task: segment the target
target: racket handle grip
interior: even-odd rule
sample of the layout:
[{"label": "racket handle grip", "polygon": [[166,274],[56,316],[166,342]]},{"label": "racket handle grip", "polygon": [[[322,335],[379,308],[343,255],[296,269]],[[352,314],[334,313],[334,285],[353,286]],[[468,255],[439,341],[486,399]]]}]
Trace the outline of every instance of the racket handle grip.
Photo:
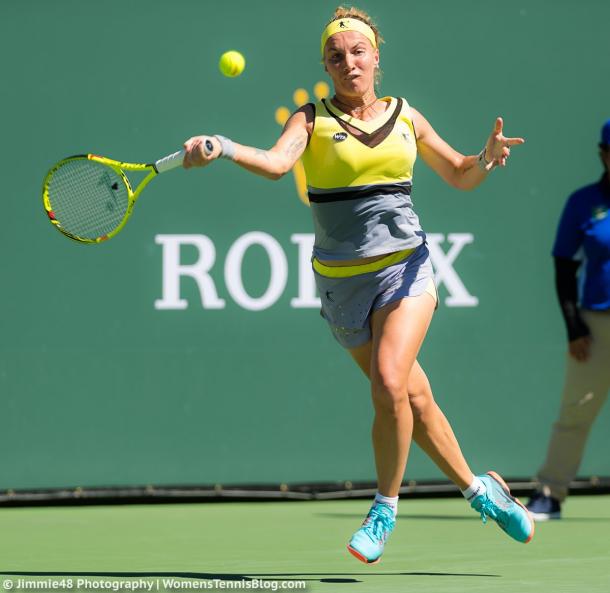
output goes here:
[{"label": "racket handle grip", "polygon": [[183,165],[182,164],[185,153],[184,149],[164,157],[160,159],[155,162],[155,167],[158,173],[162,173]]},{"label": "racket handle grip", "polygon": [[[172,154],[171,154],[160,159],[155,162],[155,167],[158,173],[162,173],[178,167],[182,165],[185,154],[185,150],[181,150]],[[204,152],[209,156],[213,150],[213,144],[208,138],[204,144]]]}]

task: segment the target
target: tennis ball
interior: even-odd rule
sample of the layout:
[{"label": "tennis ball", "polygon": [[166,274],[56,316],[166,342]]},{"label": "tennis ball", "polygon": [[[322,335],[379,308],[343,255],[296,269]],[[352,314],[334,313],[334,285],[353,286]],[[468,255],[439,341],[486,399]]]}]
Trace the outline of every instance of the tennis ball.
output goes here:
[{"label": "tennis ball", "polygon": [[219,62],[219,68],[223,75],[230,77],[235,77],[240,75],[243,71],[245,67],[245,60],[242,54],[237,51],[232,50],[224,53],[222,55]]}]

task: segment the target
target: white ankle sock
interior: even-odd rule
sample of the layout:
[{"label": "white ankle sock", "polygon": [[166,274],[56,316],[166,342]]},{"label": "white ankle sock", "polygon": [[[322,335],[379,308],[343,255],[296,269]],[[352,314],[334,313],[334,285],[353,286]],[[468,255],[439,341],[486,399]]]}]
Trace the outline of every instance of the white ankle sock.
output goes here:
[{"label": "white ankle sock", "polygon": [[395,518],[397,514],[398,496],[394,497],[386,497],[377,492],[375,498],[375,502],[383,503],[391,507],[394,513]]},{"label": "white ankle sock", "polygon": [[469,487],[461,491],[464,496],[468,502],[472,502],[475,497],[485,493],[486,492],[486,488],[483,482],[479,478],[475,476],[472,482]]}]

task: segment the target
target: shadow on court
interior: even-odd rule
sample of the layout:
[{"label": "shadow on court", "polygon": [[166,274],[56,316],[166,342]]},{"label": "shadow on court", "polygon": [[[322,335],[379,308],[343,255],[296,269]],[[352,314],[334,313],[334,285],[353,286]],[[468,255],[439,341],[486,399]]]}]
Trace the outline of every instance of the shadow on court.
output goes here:
[{"label": "shadow on court", "polygon": [[238,573],[199,573],[177,572],[104,572],[30,571],[0,571],[0,575],[24,577],[40,576],[45,577],[90,577],[141,578],[170,578],[233,581],[244,581],[256,579],[261,580],[283,580],[316,581],[322,583],[361,583],[358,579],[353,577],[361,576],[372,577],[420,576],[443,577],[479,577],[498,578],[502,575],[492,574],[465,573],[421,572],[397,572],[373,573],[369,572],[331,573],[251,573],[244,574]]}]

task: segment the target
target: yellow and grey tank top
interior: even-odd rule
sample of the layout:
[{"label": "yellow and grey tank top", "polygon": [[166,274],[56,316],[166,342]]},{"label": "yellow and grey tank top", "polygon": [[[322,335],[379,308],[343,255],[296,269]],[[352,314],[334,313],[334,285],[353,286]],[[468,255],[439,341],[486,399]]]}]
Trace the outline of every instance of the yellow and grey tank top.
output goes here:
[{"label": "yellow and grey tank top", "polygon": [[327,99],[314,104],[315,114],[314,127],[309,143],[302,156],[315,230],[314,258],[339,260],[373,256],[417,247],[426,239],[413,208],[411,196],[413,168],[417,153],[415,133],[408,103],[405,99],[385,97],[389,105],[384,113],[369,122],[352,117],[337,108]]}]

